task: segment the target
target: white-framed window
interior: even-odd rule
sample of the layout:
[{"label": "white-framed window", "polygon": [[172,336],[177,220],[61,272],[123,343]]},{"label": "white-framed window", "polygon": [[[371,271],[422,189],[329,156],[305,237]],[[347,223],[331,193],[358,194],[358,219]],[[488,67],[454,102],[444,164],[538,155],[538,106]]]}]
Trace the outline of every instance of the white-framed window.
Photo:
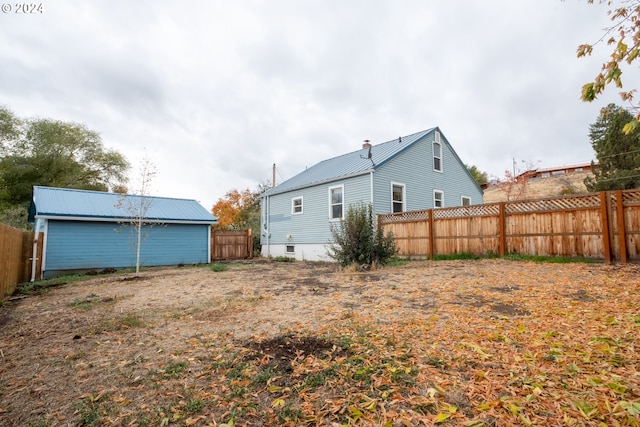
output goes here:
[{"label": "white-framed window", "polygon": [[293,245],[286,245],[286,252],[287,254],[291,254],[295,253],[295,246]]},{"label": "white-framed window", "polygon": [[433,144],[433,167],[434,171],[443,172],[442,157],[442,149],[440,136],[440,132],[435,132],[435,138]]},{"label": "white-framed window", "polygon": [[336,220],[344,218],[344,200],[343,196],[344,190],[344,186],[339,186],[329,188],[329,219]]},{"label": "white-framed window", "polygon": [[303,197],[296,197],[292,199],[292,214],[294,215],[303,213]]},{"label": "white-framed window", "polygon": [[577,167],[579,168],[575,168],[575,172],[582,172],[584,169],[581,167]]},{"label": "white-framed window", "polygon": [[461,206],[470,206],[471,204],[471,198],[466,196],[461,196]]},{"label": "white-framed window", "polygon": [[391,182],[392,207],[392,213],[405,212],[405,184],[395,183]]},{"label": "white-framed window", "polygon": [[433,204],[434,208],[440,208],[444,207],[444,192],[439,190],[433,190]]}]

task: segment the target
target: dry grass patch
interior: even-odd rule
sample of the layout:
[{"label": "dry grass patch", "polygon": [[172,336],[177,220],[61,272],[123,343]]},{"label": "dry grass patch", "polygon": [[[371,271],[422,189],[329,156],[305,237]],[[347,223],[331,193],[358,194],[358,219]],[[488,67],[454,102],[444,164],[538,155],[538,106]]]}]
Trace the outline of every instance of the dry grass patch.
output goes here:
[{"label": "dry grass patch", "polygon": [[0,424],[10,426],[168,426],[352,425],[357,426],[443,425],[482,426],[515,425],[637,425],[640,414],[640,269],[635,265],[553,264],[497,260],[418,262],[366,272],[340,270],[332,264],[259,262],[227,265],[223,272],[206,269],[151,270],[136,276],[101,276],[62,285],[46,293],[30,296],[1,307]]}]

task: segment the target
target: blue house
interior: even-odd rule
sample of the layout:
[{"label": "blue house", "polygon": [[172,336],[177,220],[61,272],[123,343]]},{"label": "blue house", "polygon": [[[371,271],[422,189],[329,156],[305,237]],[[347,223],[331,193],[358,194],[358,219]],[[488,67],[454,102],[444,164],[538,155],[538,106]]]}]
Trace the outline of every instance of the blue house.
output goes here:
[{"label": "blue house", "polygon": [[435,127],[427,130],[375,145],[365,142],[360,150],[323,161],[265,192],[261,198],[261,240],[263,256],[286,256],[309,260],[328,260],[327,245],[331,243],[331,225],[339,222],[344,217],[349,206],[360,203],[371,204],[375,214],[479,204],[483,203],[483,191],[469,172],[439,128]]},{"label": "blue house", "polygon": [[35,223],[35,229],[43,232],[42,274],[44,278],[67,272],[131,267],[136,265],[137,231],[134,225],[135,218],[141,211],[143,218],[141,249],[141,266],[153,266],[204,263],[210,262],[210,226],[218,220],[195,200],[128,195],[114,193],[35,186],[33,190],[33,197],[30,208],[29,220]]}]

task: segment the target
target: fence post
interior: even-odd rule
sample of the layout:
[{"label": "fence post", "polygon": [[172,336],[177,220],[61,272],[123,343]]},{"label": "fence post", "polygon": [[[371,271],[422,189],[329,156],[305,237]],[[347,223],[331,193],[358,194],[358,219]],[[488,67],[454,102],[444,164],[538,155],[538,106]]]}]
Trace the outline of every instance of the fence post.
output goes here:
[{"label": "fence post", "polygon": [[605,262],[610,263],[612,262],[611,246],[610,241],[609,221],[608,206],[607,199],[608,197],[606,192],[602,191],[600,194],[600,201],[601,223],[602,229],[603,247]]},{"label": "fence post", "polygon": [[434,251],[435,245],[434,232],[433,209],[429,209],[428,212],[428,224],[429,246],[429,259],[432,260],[434,259]]},{"label": "fence post", "polygon": [[622,190],[617,190],[615,193],[616,198],[617,218],[618,235],[620,256],[620,260],[623,264],[627,262],[626,232],[624,214],[623,195]]},{"label": "fence post", "polygon": [[253,258],[253,246],[252,229],[248,227],[247,232],[247,247],[248,257],[249,259]]},{"label": "fence post", "polygon": [[504,258],[506,250],[506,228],[505,207],[505,203],[500,201],[499,206],[499,226],[498,224],[499,232],[499,256]]}]

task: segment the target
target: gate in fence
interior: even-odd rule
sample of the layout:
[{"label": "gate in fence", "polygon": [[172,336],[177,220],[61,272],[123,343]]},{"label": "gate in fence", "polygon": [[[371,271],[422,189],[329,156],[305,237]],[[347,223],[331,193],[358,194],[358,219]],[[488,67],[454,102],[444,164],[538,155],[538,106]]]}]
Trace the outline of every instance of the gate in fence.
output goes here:
[{"label": "gate in fence", "polygon": [[245,259],[253,256],[253,250],[252,232],[250,228],[245,230],[212,230],[211,237],[211,253],[212,261],[219,260]]}]

